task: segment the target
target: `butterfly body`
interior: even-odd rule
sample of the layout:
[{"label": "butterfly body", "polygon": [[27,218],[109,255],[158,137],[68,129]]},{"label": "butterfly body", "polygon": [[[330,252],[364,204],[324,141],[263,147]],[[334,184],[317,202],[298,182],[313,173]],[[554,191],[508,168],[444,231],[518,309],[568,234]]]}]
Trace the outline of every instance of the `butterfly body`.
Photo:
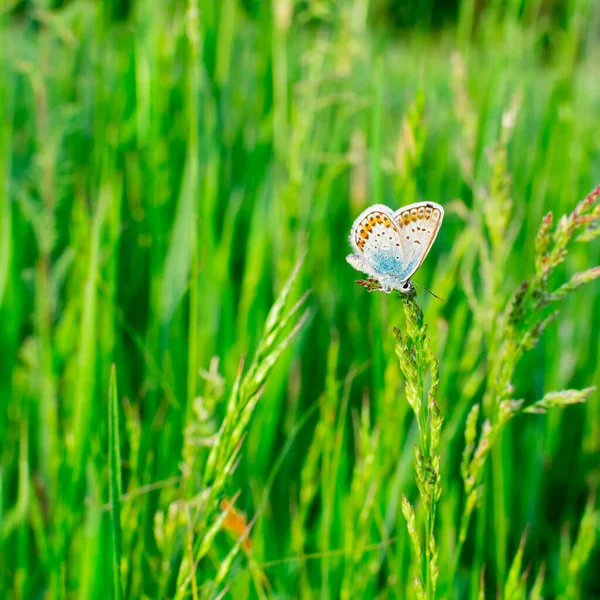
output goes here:
[{"label": "butterfly body", "polygon": [[419,202],[401,208],[395,212],[383,205],[373,205],[361,213],[354,222],[351,229],[350,242],[355,252],[347,257],[347,261],[356,269],[377,280],[381,286],[382,291],[389,293],[394,290],[409,294],[412,289],[411,277],[421,265],[436,237],[442,222],[444,211],[440,205],[432,202]]}]

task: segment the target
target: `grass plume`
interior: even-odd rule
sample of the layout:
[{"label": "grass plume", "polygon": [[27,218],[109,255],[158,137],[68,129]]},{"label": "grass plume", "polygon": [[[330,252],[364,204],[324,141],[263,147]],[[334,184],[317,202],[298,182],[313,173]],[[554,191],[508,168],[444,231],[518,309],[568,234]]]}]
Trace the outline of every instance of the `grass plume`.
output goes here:
[{"label": "grass plume", "polygon": [[[415,579],[417,597],[434,598],[439,575],[438,550],[434,532],[436,512],[442,491],[440,466],[441,460],[438,451],[443,420],[435,400],[435,396],[439,381],[439,361],[434,357],[427,333],[422,311],[416,302],[414,293],[404,298],[405,334],[395,328],[396,342],[395,349],[406,381],[405,392],[418,426],[419,442],[415,447],[415,462],[416,480],[420,498],[423,525],[423,532],[420,537],[417,529],[414,510],[404,495],[402,499],[402,511],[406,520],[409,534],[415,554],[418,574]],[[421,546],[423,542],[425,549],[423,553]]]}]

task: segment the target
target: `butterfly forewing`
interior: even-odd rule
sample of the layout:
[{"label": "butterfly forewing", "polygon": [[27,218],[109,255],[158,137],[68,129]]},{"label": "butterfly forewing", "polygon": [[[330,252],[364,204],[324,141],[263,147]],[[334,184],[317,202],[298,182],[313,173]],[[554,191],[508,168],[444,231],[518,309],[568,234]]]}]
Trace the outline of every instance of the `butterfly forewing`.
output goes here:
[{"label": "butterfly forewing", "polygon": [[[403,280],[406,271],[400,230],[394,218],[393,211],[384,205],[373,205],[362,213],[354,222],[351,232],[351,243],[357,251],[357,257],[352,259],[348,256],[348,261],[356,268],[371,275],[393,275]],[[369,268],[357,267],[360,261]]]},{"label": "butterfly forewing", "polygon": [[361,213],[354,222],[351,232],[351,241],[354,247],[368,258],[372,257],[372,254],[382,250],[401,252],[400,232],[394,218],[393,211],[384,205],[373,205]]},{"label": "butterfly forewing", "polygon": [[444,210],[439,204],[431,202],[420,202],[403,207],[393,214],[400,236],[403,257],[409,277],[418,269],[427,255],[439,231],[443,218]]}]

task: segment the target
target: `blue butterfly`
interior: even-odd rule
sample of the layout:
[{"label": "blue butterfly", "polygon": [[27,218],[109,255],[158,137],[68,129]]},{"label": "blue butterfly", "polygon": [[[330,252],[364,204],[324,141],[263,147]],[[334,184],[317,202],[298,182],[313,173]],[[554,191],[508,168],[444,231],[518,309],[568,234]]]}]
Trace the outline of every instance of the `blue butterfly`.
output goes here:
[{"label": "blue butterfly", "polygon": [[377,280],[381,286],[382,291],[389,293],[394,290],[409,294],[412,290],[411,276],[418,270],[428,253],[439,231],[444,215],[444,208],[435,202],[418,202],[401,208],[395,212],[383,205],[373,205],[361,213],[353,223],[350,235],[350,242],[355,252],[347,256],[348,263],[356,269]]}]

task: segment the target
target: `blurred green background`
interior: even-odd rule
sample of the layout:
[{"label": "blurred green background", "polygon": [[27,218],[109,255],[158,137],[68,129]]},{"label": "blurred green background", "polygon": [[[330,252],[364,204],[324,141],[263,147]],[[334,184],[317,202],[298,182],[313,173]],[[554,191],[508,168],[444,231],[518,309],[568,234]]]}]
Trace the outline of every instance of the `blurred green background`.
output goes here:
[{"label": "blurred green background", "polygon": [[[415,429],[394,350],[393,326],[403,327],[402,305],[395,296],[367,292],[353,283],[359,277],[346,262],[349,227],[361,211],[374,202],[396,207],[423,199],[442,203],[447,213],[439,237],[415,280],[447,300],[443,303],[418,293],[441,370],[437,400],[445,420],[440,451],[443,489],[437,524],[440,569],[439,598],[534,597],[533,582],[541,571],[544,598],[600,598],[597,573],[584,567],[600,560],[598,550],[573,554],[586,502],[597,492],[600,472],[600,395],[594,392],[586,404],[514,420],[500,439],[480,511],[470,527],[454,581],[449,580],[464,497],[459,471],[467,412],[489,386],[490,326],[520,282],[533,273],[536,231],[545,213],[567,214],[600,180],[600,7],[594,0],[416,1],[366,0],[209,0],[133,2],[3,1],[0,16],[0,535],[0,598],[112,598],[115,513],[109,509],[109,372],[116,364],[119,428],[110,437],[121,450],[122,476],[120,586],[124,597],[412,598],[414,561],[399,504],[401,493],[417,498],[412,464]],[[514,374],[515,396],[531,403],[549,391],[600,383],[600,288],[593,282],[566,299],[559,317]],[[241,449],[210,497],[209,457],[242,359],[250,365],[270,309],[296,262],[306,252],[291,301],[310,288],[308,319],[275,364],[248,423],[239,420]],[[485,250],[483,216],[490,207],[508,221],[491,272],[481,266]],[[573,246],[556,280],[600,263],[599,243]],[[525,529],[521,585],[507,592],[510,568]],[[240,514],[219,531],[219,503],[233,499]],[[241,552],[230,554],[244,516],[255,525]],[[201,560],[191,570],[188,548],[204,542]]]}]

